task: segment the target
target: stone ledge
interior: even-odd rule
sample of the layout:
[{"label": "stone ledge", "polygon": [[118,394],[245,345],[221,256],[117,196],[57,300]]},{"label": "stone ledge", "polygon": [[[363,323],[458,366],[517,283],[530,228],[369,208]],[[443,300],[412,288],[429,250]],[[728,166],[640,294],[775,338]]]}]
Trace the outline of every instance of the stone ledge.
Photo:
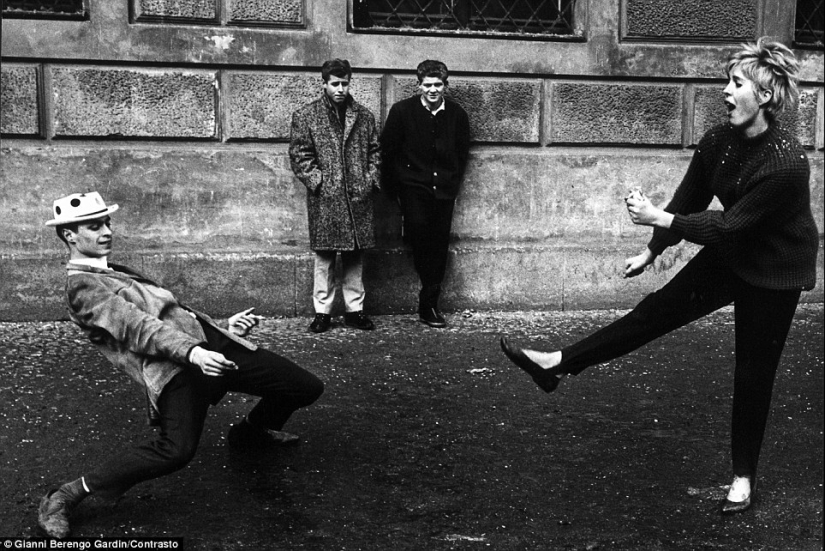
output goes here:
[{"label": "stone ledge", "polygon": [[[442,308],[448,312],[470,309],[525,310],[578,310],[632,307],[645,295],[661,286],[693,256],[694,245],[681,245],[667,251],[645,275],[630,279],[621,277],[623,259],[644,244],[629,241],[623,248],[599,246],[507,246],[463,243],[451,250],[442,300]],[[167,287],[186,303],[221,317],[254,305],[261,315],[310,316],[313,312],[311,295],[313,258],[311,251],[293,252],[264,254],[226,253],[179,253],[129,252],[117,255],[111,261],[132,267]],[[37,257],[0,256],[0,321],[22,321],[67,319],[63,296],[65,255],[42,255]],[[367,292],[365,308],[371,314],[413,313],[417,305],[418,281],[413,270],[411,256],[405,249],[367,250],[364,279]],[[823,302],[823,256],[820,243],[817,288],[803,294],[802,302]],[[339,300],[336,312],[343,311]]]}]

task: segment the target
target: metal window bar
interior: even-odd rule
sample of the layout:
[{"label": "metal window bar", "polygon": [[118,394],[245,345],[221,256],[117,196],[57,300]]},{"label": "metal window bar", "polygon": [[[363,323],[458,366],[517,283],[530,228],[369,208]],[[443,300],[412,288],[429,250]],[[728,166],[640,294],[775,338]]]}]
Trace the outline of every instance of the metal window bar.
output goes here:
[{"label": "metal window bar", "polygon": [[825,32],[825,0],[797,0],[796,13],[795,36],[795,42],[799,45],[807,45],[819,47],[824,47],[823,36]]},{"label": "metal window bar", "polygon": [[354,23],[356,28],[373,28],[449,30],[527,34],[571,34],[572,30],[574,0],[353,0]]},{"label": "metal window bar", "polygon": [[4,15],[17,13],[21,13],[36,15],[57,15],[55,14],[75,16],[83,15],[85,11],[83,0],[3,0],[2,11]]}]

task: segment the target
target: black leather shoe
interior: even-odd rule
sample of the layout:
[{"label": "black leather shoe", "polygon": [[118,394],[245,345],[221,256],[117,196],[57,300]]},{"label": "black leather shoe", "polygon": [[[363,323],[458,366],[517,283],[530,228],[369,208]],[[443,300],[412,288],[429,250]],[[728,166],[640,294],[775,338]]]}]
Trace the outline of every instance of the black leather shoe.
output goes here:
[{"label": "black leather shoe", "polygon": [[723,502],[720,511],[722,515],[731,515],[744,512],[751,508],[756,498],[756,481],[752,479],[750,493],[746,499],[738,502],[731,501],[726,498]]},{"label": "black leather shoe", "polygon": [[375,326],[368,316],[366,316],[361,310],[356,312],[348,312],[344,314],[345,325],[351,327],[362,330],[374,330]]},{"label": "black leather shoe", "polygon": [[323,314],[317,313],[314,319],[309,326],[309,330],[314,333],[321,333],[326,331],[330,328],[331,324],[331,314]]},{"label": "black leather shoe", "polygon": [[509,340],[506,336],[502,336],[500,342],[501,347],[503,351],[511,361],[530,375],[535,383],[543,390],[547,393],[553,392],[558,386],[560,379],[550,370],[545,369],[541,366],[529,358],[521,349],[510,344]]},{"label": "black leather shoe", "polygon": [[447,324],[445,319],[438,309],[434,307],[419,309],[419,321],[433,328],[444,328]]},{"label": "black leather shoe", "polygon": [[284,431],[266,430],[260,429],[244,421],[242,421],[232,426],[227,435],[227,442],[230,447],[237,449],[256,449],[293,446],[298,444],[300,440],[299,436]]}]

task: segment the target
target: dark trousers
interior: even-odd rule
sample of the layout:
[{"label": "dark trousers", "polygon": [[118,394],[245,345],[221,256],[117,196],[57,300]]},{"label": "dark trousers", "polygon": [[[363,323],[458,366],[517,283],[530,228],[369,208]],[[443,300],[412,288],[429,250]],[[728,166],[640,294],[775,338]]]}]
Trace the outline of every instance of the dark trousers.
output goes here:
[{"label": "dark trousers", "polygon": [[762,442],[769,412],[776,371],[801,293],[797,290],[771,290],[752,286],[737,276],[722,262],[713,249],[706,247],[699,252],[669,283],[644,299],[628,314],[584,339],[562,350],[561,371],[577,374],[589,366],[608,361],[628,353],[657,338],[729,304],[734,303],[735,335],[735,361],[732,423],[732,452],[734,475],[755,477]]},{"label": "dark trousers", "polygon": [[438,286],[443,282],[446,268],[450,233],[455,199],[437,199],[432,191],[418,186],[400,185],[401,206],[404,217],[404,229],[405,235],[412,249],[415,269],[424,288]]},{"label": "dark trousers", "polygon": [[296,409],[312,404],[323,393],[323,384],[317,377],[285,358],[261,348],[251,351],[237,344],[210,328],[205,327],[210,349],[218,351],[237,364],[239,369],[219,377],[206,376],[195,366],[188,366],[164,387],[158,402],[160,427],[156,437],[120,453],[84,476],[86,483],[93,492],[114,496],[119,495],[138,483],[172,473],[188,464],[195,455],[209,406],[218,402],[228,390],[262,397],[248,415],[250,423],[278,431]]}]

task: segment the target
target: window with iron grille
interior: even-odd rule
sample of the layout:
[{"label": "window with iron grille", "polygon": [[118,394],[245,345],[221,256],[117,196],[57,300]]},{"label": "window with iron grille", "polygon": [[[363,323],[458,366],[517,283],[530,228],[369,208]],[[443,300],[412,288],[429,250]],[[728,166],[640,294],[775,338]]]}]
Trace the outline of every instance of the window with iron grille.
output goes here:
[{"label": "window with iron grille", "polygon": [[823,48],[823,33],[825,25],[825,0],[797,0],[796,11],[795,38],[795,45],[800,46],[809,46],[819,48]]},{"label": "window with iron grille", "polygon": [[494,35],[540,37],[574,34],[574,11],[576,0],[352,0],[352,23],[355,30],[365,30],[407,32]]},{"label": "window with iron grille", "polygon": [[13,17],[32,18],[86,19],[87,15],[85,0],[3,0],[2,7],[2,14],[3,18]]}]

